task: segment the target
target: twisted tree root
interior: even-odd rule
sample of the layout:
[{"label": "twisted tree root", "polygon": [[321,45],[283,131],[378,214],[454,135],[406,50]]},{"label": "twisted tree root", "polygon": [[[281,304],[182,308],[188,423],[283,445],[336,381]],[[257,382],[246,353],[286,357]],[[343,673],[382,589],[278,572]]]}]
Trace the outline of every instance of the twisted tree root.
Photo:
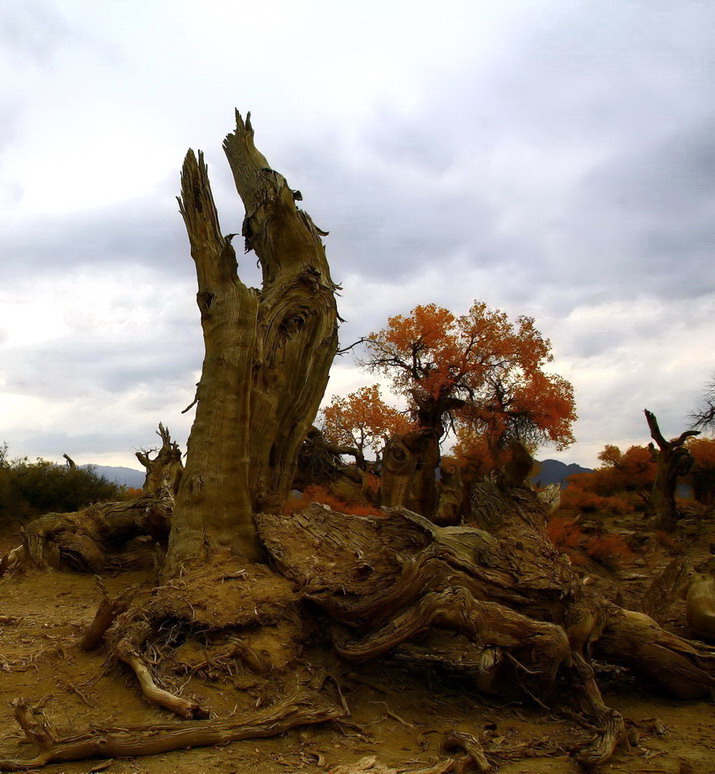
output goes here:
[{"label": "twisted tree root", "polygon": [[247,718],[235,718],[195,722],[179,722],[140,726],[96,728],[77,735],[61,738],[40,712],[23,699],[15,700],[15,717],[28,738],[39,750],[38,756],[29,760],[0,759],[0,771],[28,771],[54,762],[81,760],[93,758],[129,757],[159,754],[175,750],[224,744],[245,739],[273,737],[298,726],[321,723],[343,717],[345,713],[341,707],[318,697],[289,697],[283,702]]},{"label": "twisted tree root", "polygon": [[208,717],[208,713],[195,701],[188,700],[162,689],[156,685],[149,669],[139,654],[131,648],[127,640],[122,640],[117,646],[115,652],[118,658],[129,666],[134,672],[140,684],[142,692],[147,700],[171,711],[186,719]]}]

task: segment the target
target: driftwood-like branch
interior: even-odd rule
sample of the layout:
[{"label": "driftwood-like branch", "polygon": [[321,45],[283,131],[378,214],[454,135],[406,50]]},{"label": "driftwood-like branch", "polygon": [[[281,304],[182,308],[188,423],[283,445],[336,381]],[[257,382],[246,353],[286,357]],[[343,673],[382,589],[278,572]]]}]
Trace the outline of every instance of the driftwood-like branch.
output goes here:
[{"label": "driftwood-like branch", "polygon": [[715,641],[715,578],[711,573],[697,573],[692,579],[689,586],[686,599],[686,617],[690,628],[697,637],[711,641]]},{"label": "driftwood-like branch", "polygon": [[32,760],[0,760],[0,771],[17,771],[30,770],[55,762],[82,760],[90,758],[108,758],[152,755],[183,749],[224,744],[245,739],[273,737],[298,726],[321,723],[345,716],[343,708],[319,698],[292,697],[248,718],[235,718],[197,722],[179,722],[140,726],[93,728],[84,733],[61,738],[53,728],[24,700],[15,701],[15,717],[28,738],[40,751]]},{"label": "driftwood-like branch", "polygon": [[17,559],[21,559],[40,569],[70,567],[79,571],[99,572],[106,566],[110,553],[135,537],[148,535],[159,541],[166,541],[169,530],[173,498],[170,492],[164,491],[161,496],[145,496],[129,501],[96,504],[74,513],[49,513],[30,522],[22,528],[23,552]]},{"label": "driftwood-like branch", "polygon": [[149,669],[137,652],[133,650],[126,640],[121,640],[115,651],[118,658],[129,666],[134,672],[139,682],[143,694],[150,703],[163,707],[185,719],[207,717],[208,713],[196,702],[175,695],[163,689],[156,685]]},{"label": "driftwood-like branch", "polygon": [[152,458],[149,451],[142,450],[134,453],[138,460],[146,470],[146,474],[143,489],[146,494],[160,495],[164,490],[173,494],[177,493],[183,472],[183,465],[181,459],[181,451],[177,442],[172,441],[169,429],[159,422],[157,433],[163,443]]},{"label": "driftwood-like branch", "polygon": [[11,550],[0,558],[0,578],[4,576],[7,573],[11,573],[22,565],[27,556],[25,546],[21,544]]},{"label": "driftwood-like branch", "polygon": [[672,560],[653,580],[651,584],[644,594],[641,603],[641,610],[660,624],[664,621],[671,606],[688,576],[687,562],[679,557]]},{"label": "driftwood-like branch", "polygon": [[445,736],[442,743],[442,749],[446,752],[450,753],[459,750],[463,750],[474,765],[475,769],[482,774],[487,774],[493,771],[493,768],[487,759],[479,742],[473,735],[467,733],[455,731],[449,731]]},{"label": "driftwood-like branch", "polygon": [[651,436],[656,442],[661,450],[676,448],[682,446],[688,438],[696,436],[700,434],[700,430],[689,430],[685,431],[677,438],[667,441],[660,431],[656,416],[648,409],[644,409],[644,413],[650,430]]}]

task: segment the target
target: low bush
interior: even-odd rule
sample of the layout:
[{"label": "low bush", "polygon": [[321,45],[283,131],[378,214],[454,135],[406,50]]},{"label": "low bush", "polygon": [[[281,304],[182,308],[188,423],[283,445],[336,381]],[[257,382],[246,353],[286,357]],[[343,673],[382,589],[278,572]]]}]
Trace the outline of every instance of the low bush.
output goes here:
[{"label": "low bush", "polygon": [[7,459],[7,447],[3,445],[0,457],[0,518],[7,517],[27,518],[49,512],[70,512],[78,510],[94,502],[123,499],[123,488],[88,469],[67,467],[41,459],[32,462],[25,458],[11,460]]},{"label": "low bush", "polygon": [[378,509],[366,503],[350,502],[345,502],[335,496],[322,486],[318,485],[309,485],[302,493],[290,495],[282,510],[286,514],[305,510],[310,504],[315,502],[323,504],[338,512],[361,516],[381,516],[385,515]]},{"label": "low bush", "polygon": [[578,510],[590,512],[604,510],[619,514],[628,514],[633,512],[636,506],[624,496],[603,496],[590,491],[586,491],[573,483],[561,492],[560,508],[564,510]]},{"label": "low bush", "polygon": [[547,526],[547,534],[555,546],[560,549],[575,548],[580,544],[583,536],[581,531],[577,524],[573,520],[566,517],[554,516],[550,520]]},{"label": "low bush", "polygon": [[632,553],[626,542],[620,535],[611,534],[591,537],[587,542],[585,548],[585,554],[595,561],[609,568],[614,569],[618,567],[633,554]]}]

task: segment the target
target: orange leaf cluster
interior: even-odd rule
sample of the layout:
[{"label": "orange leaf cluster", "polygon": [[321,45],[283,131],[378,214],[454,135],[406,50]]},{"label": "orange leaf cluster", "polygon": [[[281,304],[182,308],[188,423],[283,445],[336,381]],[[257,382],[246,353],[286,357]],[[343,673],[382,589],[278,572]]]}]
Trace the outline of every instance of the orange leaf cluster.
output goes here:
[{"label": "orange leaf cluster", "polygon": [[457,441],[452,451],[467,480],[475,480],[491,473],[499,467],[498,457],[485,435],[477,433],[473,428],[467,425],[458,425],[456,429]]},{"label": "orange leaf cluster", "polygon": [[396,409],[386,404],[382,399],[379,386],[375,385],[361,388],[344,397],[334,396],[330,404],[323,409],[321,413],[323,434],[329,442],[343,446],[354,446],[363,456],[369,450],[379,454],[390,435],[406,433],[414,427],[407,417]]}]

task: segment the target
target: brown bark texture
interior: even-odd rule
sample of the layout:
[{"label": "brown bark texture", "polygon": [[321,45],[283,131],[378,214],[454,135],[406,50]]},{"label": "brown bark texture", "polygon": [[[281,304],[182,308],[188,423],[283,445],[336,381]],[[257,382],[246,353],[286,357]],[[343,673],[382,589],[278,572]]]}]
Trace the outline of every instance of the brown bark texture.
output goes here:
[{"label": "brown bark texture", "polygon": [[421,428],[405,434],[392,436],[387,442],[383,453],[381,491],[381,504],[386,507],[403,507],[421,514],[428,518],[434,517],[437,509],[438,495],[436,472],[440,461],[439,436],[433,428]]},{"label": "brown bark texture", "polygon": [[137,537],[150,537],[162,544],[167,542],[174,499],[168,491],[160,496],[146,495],[133,500],[122,502],[97,503],[75,513],[49,513],[30,522],[22,528],[22,563],[41,569],[50,568],[59,569],[64,568],[97,573],[111,565],[112,560],[127,542]]},{"label": "brown bark texture", "polygon": [[213,553],[228,552],[252,561],[260,557],[252,515],[261,510],[280,510],[292,484],[299,449],[311,426],[327,383],[329,369],[337,349],[337,314],[334,291],[320,231],[296,204],[301,192],[291,190],[282,176],[270,168],[264,156],[255,148],[249,112],[245,120],[236,112],[236,129],[224,140],[224,150],[246,212],[242,229],[246,250],[255,252],[262,269],[262,289],[248,288],[240,279],[231,235],[222,234],[202,154],[189,151],[182,167],[180,209],[185,223],[198,278],[198,300],[206,350],[198,389],[196,414],[188,444],[186,469],[178,492],[164,575],[176,575],[185,562],[205,559]]},{"label": "brown bark texture", "polygon": [[362,661],[388,655],[421,668],[428,665],[456,670],[468,676],[479,690],[505,696],[511,686],[522,687],[526,694],[549,702],[561,674],[578,709],[592,718],[601,732],[581,757],[586,764],[605,761],[626,735],[622,718],[603,703],[590,662],[590,653],[628,666],[677,697],[706,697],[714,684],[715,651],[667,633],[649,616],[619,608],[584,585],[568,560],[550,543],[545,530],[547,507],[526,487],[505,492],[495,481],[485,481],[478,489],[474,525],[444,528],[404,509],[390,509],[388,518],[357,517],[336,513],[317,505],[294,515],[261,514],[256,518],[260,537],[278,569],[291,580],[334,621],[331,631],[333,645],[344,659]]}]

